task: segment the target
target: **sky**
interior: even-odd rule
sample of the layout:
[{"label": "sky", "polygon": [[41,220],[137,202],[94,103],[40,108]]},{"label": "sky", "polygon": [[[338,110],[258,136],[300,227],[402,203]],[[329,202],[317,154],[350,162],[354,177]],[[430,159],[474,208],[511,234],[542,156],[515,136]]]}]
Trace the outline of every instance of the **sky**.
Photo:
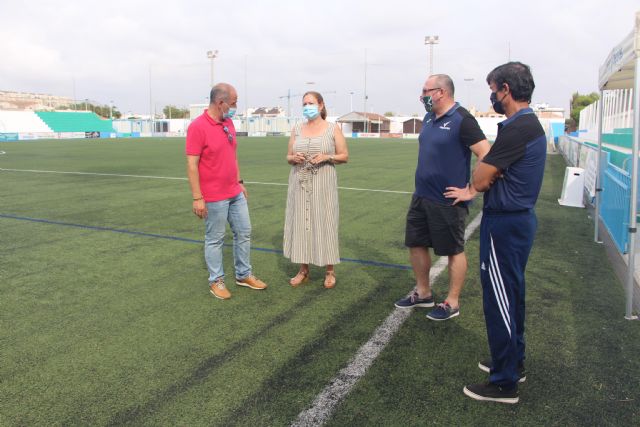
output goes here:
[{"label": "sky", "polygon": [[183,0],[178,2],[68,0],[64,1],[29,0],[3,0],[0,4],[0,90],[45,93],[116,106],[120,111],[146,114],[170,104],[185,108],[190,104],[206,103],[212,76],[208,51],[219,51],[213,62],[213,82],[229,82],[238,89],[240,111],[247,107],[281,106],[296,115],[301,115],[301,94],[310,89],[323,93],[330,116],[365,110],[365,83],[366,87],[366,110],[379,113],[392,112],[401,116],[425,113],[417,97],[430,70],[429,47],[424,42],[427,35],[439,35],[439,43],[433,46],[433,72],[450,74],[456,86],[456,100],[484,111],[490,106],[486,75],[495,67],[510,60],[521,61],[531,66],[536,86],[532,102],[568,109],[572,93],[597,91],[598,70],[613,47],[631,32],[640,3],[636,0],[541,0],[525,2],[487,1],[375,1],[323,0],[269,1],[247,0],[236,2]]}]

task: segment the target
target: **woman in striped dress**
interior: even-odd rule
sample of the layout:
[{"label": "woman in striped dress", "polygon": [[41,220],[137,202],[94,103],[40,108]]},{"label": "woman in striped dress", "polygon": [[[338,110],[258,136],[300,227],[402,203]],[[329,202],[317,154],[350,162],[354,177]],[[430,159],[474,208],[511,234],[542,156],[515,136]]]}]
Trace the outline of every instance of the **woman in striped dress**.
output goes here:
[{"label": "woman in striped dress", "polygon": [[301,265],[297,275],[290,279],[290,284],[295,287],[307,281],[309,277],[309,264],[326,267],[324,288],[333,288],[336,283],[334,265],[339,263],[338,232],[339,211],[336,173],[335,165],[348,162],[348,152],[346,142],[341,130],[338,126],[325,120],[327,114],[323,99],[319,93],[311,91],[303,95],[303,114],[307,120],[304,124],[295,126],[292,130],[288,147],[287,160],[292,166],[289,178],[284,234],[284,255],[293,262]]}]

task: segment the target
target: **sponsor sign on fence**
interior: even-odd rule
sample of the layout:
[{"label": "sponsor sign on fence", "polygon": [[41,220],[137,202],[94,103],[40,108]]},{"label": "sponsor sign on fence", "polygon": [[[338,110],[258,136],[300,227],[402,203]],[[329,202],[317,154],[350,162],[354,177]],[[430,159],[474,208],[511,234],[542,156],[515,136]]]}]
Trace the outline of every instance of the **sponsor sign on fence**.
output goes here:
[{"label": "sponsor sign on fence", "polygon": [[18,133],[0,133],[0,142],[5,141],[16,141],[20,138],[19,137]]},{"label": "sponsor sign on fence", "polygon": [[84,139],[85,137],[85,132],[61,132],[59,133],[58,134],[58,138],[61,139]]},{"label": "sponsor sign on fence", "polygon": [[597,153],[594,149],[589,149],[584,146],[582,151],[586,153],[585,157],[585,161],[581,165],[584,169],[584,184],[588,194],[591,202],[595,197],[596,182],[597,172]]},{"label": "sponsor sign on fence", "polygon": [[380,136],[380,134],[376,133],[354,133],[356,132],[352,133],[352,137],[357,138],[379,138]]},{"label": "sponsor sign on fence", "polygon": [[18,139],[21,140],[27,140],[48,139],[57,139],[57,134],[53,133],[19,133],[18,135]]}]

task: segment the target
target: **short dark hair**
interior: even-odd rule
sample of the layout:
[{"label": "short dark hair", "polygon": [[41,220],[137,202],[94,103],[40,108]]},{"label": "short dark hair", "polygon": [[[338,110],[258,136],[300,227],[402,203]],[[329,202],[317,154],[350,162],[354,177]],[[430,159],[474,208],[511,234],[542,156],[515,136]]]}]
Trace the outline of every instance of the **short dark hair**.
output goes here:
[{"label": "short dark hair", "polygon": [[519,101],[525,101],[530,103],[535,86],[532,74],[529,66],[520,62],[509,62],[495,68],[488,74],[486,79],[488,84],[494,83],[499,90],[505,83],[508,84],[510,91],[514,100]]}]

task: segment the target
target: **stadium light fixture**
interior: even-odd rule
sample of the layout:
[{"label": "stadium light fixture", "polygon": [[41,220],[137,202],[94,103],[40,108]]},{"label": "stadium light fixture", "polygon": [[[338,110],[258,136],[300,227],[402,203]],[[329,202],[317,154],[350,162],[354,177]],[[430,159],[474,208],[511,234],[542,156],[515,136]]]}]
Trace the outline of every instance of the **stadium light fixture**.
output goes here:
[{"label": "stadium light fixture", "polygon": [[219,51],[217,50],[210,51],[212,50],[208,51],[207,52],[207,58],[209,58],[211,62],[211,69],[210,84],[212,88],[214,84],[214,60],[218,55]]},{"label": "stadium light fixture", "polygon": [[435,44],[439,44],[439,37],[438,35],[435,35],[431,36],[425,36],[425,42],[424,40],[425,45],[429,45],[429,64],[430,66],[429,71],[429,75],[433,75],[433,47]]}]

